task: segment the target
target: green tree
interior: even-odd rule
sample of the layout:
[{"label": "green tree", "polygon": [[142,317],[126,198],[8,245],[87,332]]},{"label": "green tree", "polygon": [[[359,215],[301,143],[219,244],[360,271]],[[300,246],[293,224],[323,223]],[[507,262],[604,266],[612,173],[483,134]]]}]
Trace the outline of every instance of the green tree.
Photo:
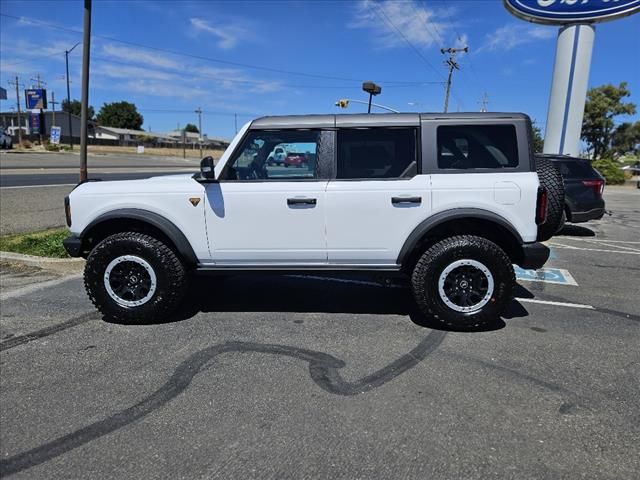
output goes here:
[{"label": "green tree", "polygon": [[104,103],[97,116],[97,120],[100,125],[110,127],[132,129],[137,130],[141,130],[143,123],[143,116],[137,110],[136,105],[125,101],[120,102]]},{"label": "green tree", "polygon": [[[66,99],[61,102],[62,111],[70,113],[77,116],[81,116],[81,102],[78,100],[71,100],[69,103]],[[93,120],[95,116],[95,111],[93,106],[88,106],[88,115],[90,120]]]},{"label": "green tree", "polygon": [[640,121],[636,121],[635,123],[627,122],[622,123],[614,130],[611,143],[612,151],[619,155],[623,155],[629,153],[636,155],[640,154]]},{"label": "green tree", "polygon": [[193,124],[189,123],[185,126],[184,130],[187,132],[195,133],[199,133],[199,130],[197,126]]},{"label": "green tree", "polygon": [[593,158],[597,159],[609,152],[615,127],[614,118],[620,115],[632,115],[636,113],[636,105],[630,102],[623,102],[624,98],[630,96],[630,92],[627,87],[627,82],[621,82],[619,86],[608,84],[592,88],[588,90],[582,129],[582,138],[588,145],[588,150],[593,153]]},{"label": "green tree", "polygon": [[540,126],[539,128],[534,120],[532,125],[533,137],[533,145],[535,153],[542,153],[543,151],[544,141],[542,136]]}]

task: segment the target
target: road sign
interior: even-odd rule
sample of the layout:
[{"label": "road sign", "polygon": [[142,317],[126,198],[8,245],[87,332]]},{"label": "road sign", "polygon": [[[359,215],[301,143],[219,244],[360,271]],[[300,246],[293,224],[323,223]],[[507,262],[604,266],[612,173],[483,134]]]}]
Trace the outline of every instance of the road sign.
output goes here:
[{"label": "road sign", "polygon": [[514,15],[531,22],[547,24],[567,24],[581,22],[602,22],[629,15],[640,11],[640,0],[509,0],[504,0],[505,7]]},{"label": "road sign", "polygon": [[56,145],[60,143],[61,131],[61,127],[57,126],[53,126],[51,127],[50,136],[50,143],[52,144],[56,144]]},{"label": "road sign", "polygon": [[26,90],[25,89],[26,107],[28,110],[47,109],[47,95],[45,89],[30,89]]},{"label": "road sign", "polygon": [[33,134],[39,134],[40,132],[40,117],[39,113],[30,113],[29,116],[29,121],[30,133]]}]

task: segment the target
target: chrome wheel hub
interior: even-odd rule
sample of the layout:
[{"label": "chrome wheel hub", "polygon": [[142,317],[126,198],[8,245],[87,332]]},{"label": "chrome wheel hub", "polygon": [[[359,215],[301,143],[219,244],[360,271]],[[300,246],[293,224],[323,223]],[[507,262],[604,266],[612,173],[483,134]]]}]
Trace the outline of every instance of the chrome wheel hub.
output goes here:
[{"label": "chrome wheel hub", "polygon": [[136,307],[145,304],[152,298],[156,291],[157,287],[157,278],[153,269],[147,261],[140,257],[133,255],[123,255],[112,260],[107,267],[104,274],[104,286],[109,296],[118,304],[125,307]]},{"label": "chrome wheel hub", "polygon": [[449,264],[441,273],[438,283],[438,292],[441,300],[452,310],[462,313],[473,313],[483,308],[491,299],[494,292],[494,279],[487,266],[478,261],[470,259],[462,259]]}]

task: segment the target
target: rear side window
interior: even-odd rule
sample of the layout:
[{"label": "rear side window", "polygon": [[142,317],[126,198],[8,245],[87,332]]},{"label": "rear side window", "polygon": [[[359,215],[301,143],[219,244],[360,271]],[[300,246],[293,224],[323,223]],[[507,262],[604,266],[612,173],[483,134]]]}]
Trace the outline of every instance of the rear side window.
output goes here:
[{"label": "rear side window", "polygon": [[518,166],[518,154],[516,129],[514,125],[456,125],[454,126],[441,126],[437,128],[438,165],[440,169],[492,169],[513,168]]},{"label": "rear side window", "polygon": [[418,174],[418,168],[416,143],[417,129],[413,128],[372,128],[368,129],[345,129],[338,131],[337,140],[337,179],[403,178],[410,178]]},{"label": "rear side window", "polygon": [[557,167],[561,174],[565,178],[588,178],[595,177],[596,174],[590,164],[586,162],[578,161],[553,161],[554,165]]}]

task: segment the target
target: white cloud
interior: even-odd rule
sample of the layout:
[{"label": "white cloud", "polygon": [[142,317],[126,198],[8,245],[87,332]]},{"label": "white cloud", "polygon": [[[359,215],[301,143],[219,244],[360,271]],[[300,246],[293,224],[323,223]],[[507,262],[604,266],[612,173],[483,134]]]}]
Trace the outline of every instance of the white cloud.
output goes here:
[{"label": "white cloud", "polygon": [[106,55],[115,59],[123,61],[127,61],[149,65],[157,67],[175,69],[180,69],[182,64],[166,56],[168,54],[153,52],[147,49],[140,49],[110,44],[106,44],[102,46],[101,52]]},{"label": "white cloud", "polygon": [[546,40],[556,36],[556,29],[548,27],[527,25],[528,24],[508,24],[499,28],[495,32],[486,35],[484,44],[477,51],[483,51],[510,50],[518,46],[540,40]]},{"label": "white cloud", "polygon": [[[400,2],[389,0],[378,2],[371,0],[361,0],[358,5],[355,18],[348,26],[352,28],[364,28],[373,32],[376,43],[385,48],[403,47],[407,45],[403,38],[417,46],[442,46],[447,35],[453,26],[450,20],[450,12],[428,8],[422,3],[412,0]],[[443,17],[447,14],[447,20]]]},{"label": "white cloud", "polygon": [[204,19],[195,17],[190,19],[191,27],[197,32],[203,32],[212,35],[217,38],[217,46],[222,49],[230,49],[236,46],[240,39],[247,38],[249,31],[237,24],[213,25],[208,21]]}]

